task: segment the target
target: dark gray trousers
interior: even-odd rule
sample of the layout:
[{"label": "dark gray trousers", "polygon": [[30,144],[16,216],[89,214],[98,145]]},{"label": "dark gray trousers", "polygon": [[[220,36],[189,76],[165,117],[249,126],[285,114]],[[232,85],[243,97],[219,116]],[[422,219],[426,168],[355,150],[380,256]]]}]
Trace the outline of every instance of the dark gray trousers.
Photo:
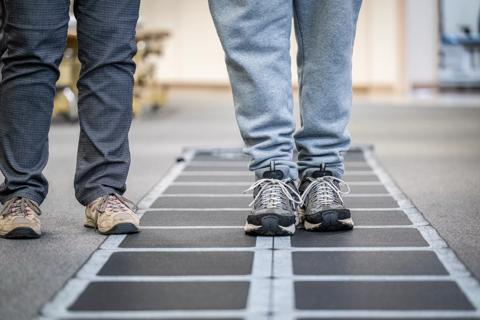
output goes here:
[{"label": "dark gray trousers", "polygon": [[[135,30],[138,17],[139,0],[76,0],[74,6],[78,29],[79,57],[82,65],[80,78],[78,82],[80,131],[75,179],[75,193],[79,202],[85,205],[100,196],[114,192],[122,194],[126,188],[125,184],[130,164],[128,137],[132,116],[131,106],[135,65],[132,59],[136,51]],[[51,120],[56,81],[59,75],[58,67],[64,53],[69,17],[69,0],[7,0],[8,19],[5,30],[7,50],[3,58],[2,79],[0,89],[0,168],[6,179],[0,187],[0,201],[4,202],[15,196],[23,196],[41,203],[47,195],[48,183],[42,172],[48,160],[48,136]]]},{"label": "dark gray trousers", "polygon": [[3,54],[5,50],[5,45],[3,28],[4,24],[4,19],[6,15],[6,14],[3,7],[4,3],[2,0],[0,0],[0,82],[1,80],[1,74],[2,66],[1,57]]}]

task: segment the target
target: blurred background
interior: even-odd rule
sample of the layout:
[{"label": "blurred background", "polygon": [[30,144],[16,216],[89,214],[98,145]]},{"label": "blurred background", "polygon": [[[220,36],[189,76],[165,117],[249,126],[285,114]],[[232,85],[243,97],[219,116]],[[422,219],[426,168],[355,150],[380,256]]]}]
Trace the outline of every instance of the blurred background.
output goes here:
[{"label": "blurred background", "polygon": [[[382,164],[401,188],[408,195],[476,276],[480,278],[480,253],[478,249],[480,215],[480,0],[364,0],[359,19],[353,62],[353,83],[354,101],[352,121],[349,127],[354,144],[372,144]],[[138,47],[135,95],[132,107],[136,117],[130,135],[132,162],[126,196],[137,201],[164,175],[184,148],[194,146],[242,146],[235,122],[233,104],[222,50],[211,20],[206,0],[142,0],[137,36]],[[75,21],[72,16],[67,48],[61,67],[61,77],[58,82],[53,125],[50,134],[50,158],[45,174],[50,182],[50,194],[43,206],[45,235],[36,242],[2,242],[0,246],[0,307],[2,319],[31,319],[38,310],[75,272],[105,238],[82,228],[83,209],[74,199],[73,180],[78,135],[76,85],[80,66],[77,59]],[[295,63],[292,63],[293,87],[297,88]],[[292,37],[291,55],[296,55],[296,43]]]},{"label": "blurred background", "polygon": [[[410,94],[414,89],[478,88],[480,84],[478,43],[479,27],[479,4],[477,0],[405,1],[396,1],[366,0],[363,5],[359,19],[353,62],[353,72],[354,90],[359,93]],[[158,71],[155,76],[161,82],[175,86],[228,86],[228,80],[223,62],[223,54],[210,18],[206,2],[202,1],[175,0],[167,1],[143,0],[142,5],[141,28],[166,30],[172,35],[164,40],[164,53],[158,60]],[[296,55],[296,46],[292,34],[292,56]]]},{"label": "blurred background", "polygon": [[[365,0],[359,19],[353,62],[353,87],[356,97],[375,101],[382,98],[384,102],[429,101],[438,100],[439,104],[460,103],[479,103],[475,97],[480,88],[480,54],[479,21],[480,9],[478,0],[427,0],[423,1],[405,0]],[[212,89],[229,89],[228,77],[224,63],[224,55],[213,26],[206,1],[170,0],[142,0],[141,15],[138,28],[137,86],[134,110],[136,114],[169,105],[168,92],[180,89],[200,89],[205,92]],[[75,105],[75,83],[79,70],[76,52],[75,21],[72,16],[69,44],[62,66],[62,77],[59,82],[59,94],[56,104],[56,114],[65,118],[74,120],[76,116]],[[291,55],[296,56],[296,43],[292,32]],[[292,63],[293,86],[297,85],[296,66]],[[455,102],[441,97],[459,98]]]}]

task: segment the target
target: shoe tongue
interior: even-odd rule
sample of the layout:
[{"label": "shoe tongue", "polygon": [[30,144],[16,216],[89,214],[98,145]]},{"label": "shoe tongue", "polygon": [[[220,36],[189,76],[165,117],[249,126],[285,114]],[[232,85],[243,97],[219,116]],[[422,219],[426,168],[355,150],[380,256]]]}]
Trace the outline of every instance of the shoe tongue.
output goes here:
[{"label": "shoe tongue", "polygon": [[263,178],[270,179],[277,179],[282,180],[284,177],[283,172],[280,170],[270,170],[272,171],[267,171],[263,173]]},{"label": "shoe tongue", "polygon": [[331,171],[323,170],[317,170],[319,171],[314,171],[311,175],[312,178],[318,178],[326,176],[333,176],[333,173]]}]

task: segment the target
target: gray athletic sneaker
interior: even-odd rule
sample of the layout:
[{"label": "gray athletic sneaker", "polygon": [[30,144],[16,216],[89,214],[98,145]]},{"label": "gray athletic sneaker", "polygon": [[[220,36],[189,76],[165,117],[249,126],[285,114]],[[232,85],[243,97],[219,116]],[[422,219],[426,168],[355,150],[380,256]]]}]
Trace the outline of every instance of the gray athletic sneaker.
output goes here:
[{"label": "gray athletic sneaker", "polygon": [[297,208],[301,202],[301,198],[294,183],[291,179],[285,180],[282,171],[276,170],[272,170],[264,173],[263,178],[255,182],[246,192],[253,190],[254,199],[250,204],[252,211],[248,216],[244,229],[246,233],[250,235],[273,236],[282,236],[293,235],[298,221]]},{"label": "gray athletic sneaker", "polygon": [[342,199],[342,195],[349,193],[350,189],[346,183],[340,179],[333,176],[331,172],[321,168],[320,170],[313,172],[311,176],[304,177],[300,186],[300,191],[302,195],[303,205],[300,211],[300,221],[302,221],[306,230],[315,231],[326,231],[347,230],[352,229],[354,225],[351,216],[350,210],[346,208]]},{"label": "gray athletic sneaker", "polygon": [[0,237],[12,239],[26,239],[37,238],[41,236],[41,226],[39,216],[41,213],[40,209],[37,203],[29,199],[21,197],[16,197],[7,201],[0,213]]}]

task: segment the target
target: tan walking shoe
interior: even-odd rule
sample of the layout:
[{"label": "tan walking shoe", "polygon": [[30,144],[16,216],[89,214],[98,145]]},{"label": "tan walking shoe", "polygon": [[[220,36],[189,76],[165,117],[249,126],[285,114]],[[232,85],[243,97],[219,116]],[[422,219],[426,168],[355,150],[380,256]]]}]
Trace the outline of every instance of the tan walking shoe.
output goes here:
[{"label": "tan walking shoe", "polygon": [[117,194],[111,194],[96,199],[87,206],[85,211],[86,219],[84,226],[90,228],[96,228],[101,234],[123,234],[139,232],[139,219],[134,210],[135,205],[127,199]]},{"label": "tan walking shoe", "polygon": [[29,239],[41,237],[41,226],[39,216],[41,213],[40,209],[37,203],[29,199],[21,197],[16,197],[7,201],[0,213],[0,237],[11,239]]}]

